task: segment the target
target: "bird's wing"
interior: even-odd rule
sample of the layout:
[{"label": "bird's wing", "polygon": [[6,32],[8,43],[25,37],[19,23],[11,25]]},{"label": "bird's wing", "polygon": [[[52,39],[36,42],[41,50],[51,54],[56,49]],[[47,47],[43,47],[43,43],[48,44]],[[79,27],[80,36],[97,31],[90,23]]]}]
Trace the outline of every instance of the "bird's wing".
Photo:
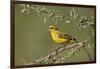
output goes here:
[{"label": "bird's wing", "polygon": [[64,33],[59,32],[58,35],[60,38],[71,39],[73,38],[67,34],[62,34]]}]

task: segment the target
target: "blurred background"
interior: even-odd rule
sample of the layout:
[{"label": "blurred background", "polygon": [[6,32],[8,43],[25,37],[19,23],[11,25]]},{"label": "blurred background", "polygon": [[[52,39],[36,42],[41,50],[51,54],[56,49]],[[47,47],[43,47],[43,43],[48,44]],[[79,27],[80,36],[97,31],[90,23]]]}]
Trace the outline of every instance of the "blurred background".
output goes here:
[{"label": "blurred background", "polygon": [[[94,10],[94,8],[75,7],[56,6],[44,5],[32,5],[33,9],[36,8],[41,9],[42,7],[43,11],[45,7],[47,11],[48,10],[53,10],[51,11],[50,11],[52,15],[51,18],[44,10],[42,13],[38,11],[36,11],[29,9],[29,5],[28,5],[25,7],[23,7],[28,9],[26,12],[20,4],[16,4],[15,7],[15,65],[23,65],[24,63],[28,63],[34,61],[32,60],[39,59],[41,57],[47,56],[49,54],[56,50],[59,46],[59,45],[55,43],[52,39],[49,31],[48,30],[48,26],[51,25],[55,25],[53,24],[57,23],[57,25],[61,31],[70,35],[76,38],[79,42],[84,40],[86,39],[93,34],[93,29],[92,31],[91,26],[87,26],[87,24],[81,27],[79,26],[84,24],[82,24],[77,23],[77,22],[81,22],[81,18],[80,16],[84,17],[83,18],[87,17],[88,18],[93,18],[95,13]],[[86,52],[84,50],[80,50],[80,51],[81,52],[77,51],[77,55],[72,56],[70,59],[67,59],[71,62],[78,62],[89,61],[89,59]],[[86,43],[87,46],[86,46],[88,50],[92,57],[94,57],[94,38],[93,38]],[[68,15],[68,17],[71,16],[73,17],[74,15],[73,16],[74,11],[79,15],[79,18],[75,19],[71,18],[71,22],[69,21],[67,21],[65,20],[70,18],[62,18],[64,17],[55,18],[55,15],[59,16],[62,15]],[[88,46],[88,45],[90,45],[90,49]],[[91,21],[94,22],[94,20]],[[72,14],[71,12],[72,10]],[[74,7],[74,10],[73,9]]]}]

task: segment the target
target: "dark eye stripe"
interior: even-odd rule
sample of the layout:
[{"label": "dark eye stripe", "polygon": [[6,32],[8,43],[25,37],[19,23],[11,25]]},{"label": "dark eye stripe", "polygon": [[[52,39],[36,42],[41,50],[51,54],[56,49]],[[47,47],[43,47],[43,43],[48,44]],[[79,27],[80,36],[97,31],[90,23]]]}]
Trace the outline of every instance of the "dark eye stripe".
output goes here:
[{"label": "dark eye stripe", "polygon": [[55,27],[50,27],[53,28]]},{"label": "dark eye stripe", "polygon": [[53,26],[50,26],[51,29],[55,29],[56,31],[57,28]]}]

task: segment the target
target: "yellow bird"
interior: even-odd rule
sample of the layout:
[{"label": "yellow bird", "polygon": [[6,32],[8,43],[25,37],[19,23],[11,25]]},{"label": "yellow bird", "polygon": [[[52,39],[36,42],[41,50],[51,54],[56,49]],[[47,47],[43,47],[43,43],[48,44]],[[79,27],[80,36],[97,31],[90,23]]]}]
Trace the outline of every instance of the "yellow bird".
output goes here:
[{"label": "yellow bird", "polygon": [[76,39],[72,37],[67,34],[65,34],[59,31],[58,27],[56,25],[52,25],[48,27],[50,28],[48,29],[50,32],[53,40],[57,43],[65,45],[69,43],[75,43],[76,41]]}]

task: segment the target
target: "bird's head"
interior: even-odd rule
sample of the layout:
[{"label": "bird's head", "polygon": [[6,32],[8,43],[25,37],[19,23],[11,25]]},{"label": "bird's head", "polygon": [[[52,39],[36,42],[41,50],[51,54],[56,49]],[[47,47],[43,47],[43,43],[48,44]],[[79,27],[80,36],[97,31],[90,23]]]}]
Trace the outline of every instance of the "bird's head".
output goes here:
[{"label": "bird's head", "polygon": [[57,25],[53,25],[49,26],[49,29],[47,30],[52,31],[57,31],[59,29],[55,26]]}]

